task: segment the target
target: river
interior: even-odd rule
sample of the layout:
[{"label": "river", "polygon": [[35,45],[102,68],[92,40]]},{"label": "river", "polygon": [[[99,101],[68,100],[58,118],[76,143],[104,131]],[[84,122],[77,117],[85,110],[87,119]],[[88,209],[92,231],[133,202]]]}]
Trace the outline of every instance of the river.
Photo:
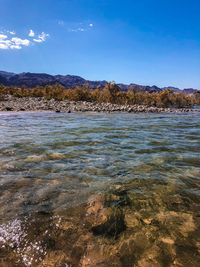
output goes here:
[{"label": "river", "polygon": [[[170,114],[87,113],[18,112],[0,112],[0,266],[6,267],[17,266],[75,267],[82,266],[94,267],[163,266],[200,266],[200,119],[199,112],[175,114]],[[121,213],[116,219],[112,214],[107,217],[107,221],[111,220],[119,226],[122,220],[123,227],[108,231],[109,225],[99,219],[101,211]],[[95,215],[90,212],[92,197]]]}]

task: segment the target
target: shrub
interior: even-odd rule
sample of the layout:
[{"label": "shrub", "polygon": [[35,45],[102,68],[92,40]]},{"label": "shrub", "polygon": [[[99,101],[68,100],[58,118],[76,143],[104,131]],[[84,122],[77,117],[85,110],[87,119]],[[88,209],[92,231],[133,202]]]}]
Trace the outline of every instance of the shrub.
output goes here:
[{"label": "shrub", "polygon": [[159,92],[154,92],[138,91],[133,89],[126,91],[121,91],[119,86],[112,82],[113,83],[108,83],[102,88],[94,89],[90,89],[87,85],[83,86],[78,86],[72,89],[68,89],[60,85],[56,84],[57,85],[40,86],[33,88],[19,88],[0,86],[0,99],[4,100],[3,96],[7,94],[12,95],[16,97],[43,97],[49,100],[54,99],[58,101],[61,101],[66,99],[74,101],[83,101],[103,103],[125,104],[132,105],[136,104],[139,105],[151,106],[160,107],[173,107],[177,108],[190,107],[196,104],[200,104],[200,92],[198,92],[193,95],[187,95],[184,93],[177,93],[170,90],[166,90]]}]

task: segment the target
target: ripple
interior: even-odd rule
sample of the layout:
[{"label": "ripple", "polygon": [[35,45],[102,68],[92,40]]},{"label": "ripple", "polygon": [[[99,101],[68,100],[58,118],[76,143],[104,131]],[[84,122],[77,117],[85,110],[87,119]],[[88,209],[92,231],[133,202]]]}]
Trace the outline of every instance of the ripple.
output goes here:
[{"label": "ripple", "polygon": [[[43,113],[18,113],[0,116],[0,243],[3,262],[9,266],[16,264],[20,266],[65,266],[110,266],[129,266],[130,261],[134,266],[144,266],[150,264],[166,266],[184,266],[184,262],[190,262],[189,266],[199,266],[197,257],[199,232],[200,174],[199,146],[200,126],[200,120],[199,115],[192,114],[182,115],[168,114],[164,115],[154,114],[71,114],[70,117],[65,114]],[[91,197],[100,194],[106,199],[104,204],[98,202],[98,206],[111,213],[111,218],[104,224],[95,228],[100,219],[97,208],[93,215],[88,215],[87,205]],[[116,219],[113,213],[112,207],[117,215],[117,222],[126,221],[119,230],[112,226],[108,232],[104,226]],[[97,223],[95,227],[91,228],[91,224]],[[101,213],[104,219],[108,215]]]}]

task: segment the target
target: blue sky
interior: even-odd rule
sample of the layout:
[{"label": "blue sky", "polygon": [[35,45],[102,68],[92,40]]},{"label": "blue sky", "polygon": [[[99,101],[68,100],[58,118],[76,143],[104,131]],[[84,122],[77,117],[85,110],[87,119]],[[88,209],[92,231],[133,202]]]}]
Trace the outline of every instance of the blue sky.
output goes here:
[{"label": "blue sky", "polygon": [[181,88],[192,87],[200,89],[200,0],[126,0],[122,1],[114,0],[56,0],[0,0],[0,69],[15,72],[29,71],[34,72],[44,72],[52,74],[75,74],[91,80],[104,80],[128,83],[134,83],[163,86],[176,86]]}]

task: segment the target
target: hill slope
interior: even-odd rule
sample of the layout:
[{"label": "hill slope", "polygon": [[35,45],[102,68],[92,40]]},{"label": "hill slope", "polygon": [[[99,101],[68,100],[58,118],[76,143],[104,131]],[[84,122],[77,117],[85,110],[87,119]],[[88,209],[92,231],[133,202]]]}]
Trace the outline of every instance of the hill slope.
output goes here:
[{"label": "hill slope", "polygon": [[[58,84],[62,85],[67,88],[72,88],[76,86],[87,85],[91,88],[100,88],[104,86],[108,82],[104,80],[102,81],[93,81],[87,80],[79,76],[71,75],[52,75],[44,73],[32,73],[26,72],[18,74],[12,73],[10,72],[0,71],[0,84],[7,86],[27,87],[32,88],[38,86],[42,86],[49,85]],[[160,88],[156,86],[145,86],[131,83],[130,85],[124,84],[117,84],[121,89],[125,91],[129,89],[134,89],[140,91],[156,92],[167,89],[171,89],[174,91],[179,91],[179,88],[169,87]],[[191,88],[182,90],[189,94],[197,92],[198,90]]]}]

